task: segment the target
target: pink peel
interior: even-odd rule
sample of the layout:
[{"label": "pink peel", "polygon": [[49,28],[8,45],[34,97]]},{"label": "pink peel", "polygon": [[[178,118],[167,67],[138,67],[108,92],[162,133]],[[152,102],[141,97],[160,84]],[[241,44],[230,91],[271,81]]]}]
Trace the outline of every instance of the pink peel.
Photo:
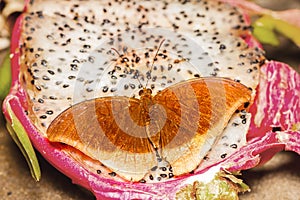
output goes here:
[{"label": "pink peel", "polygon": [[294,70],[286,64],[274,61],[270,61],[264,65],[261,69],[260,82],[258,89],[257,95],[255,99],[254,103],[250,110],[253,116],[248,136],[249,139],[255,137],[260,136],[271,130],[275,127],[280,127],[280,130],[292,130],[294,125],[300,122],[300,115],[297,113],[300,109],[300,75]]}]

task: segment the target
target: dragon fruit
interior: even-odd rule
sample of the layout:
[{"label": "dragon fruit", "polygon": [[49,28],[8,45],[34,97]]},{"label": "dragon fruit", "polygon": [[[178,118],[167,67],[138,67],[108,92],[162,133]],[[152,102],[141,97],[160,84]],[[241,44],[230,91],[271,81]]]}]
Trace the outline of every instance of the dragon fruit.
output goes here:
[{"label": "dragon fruit", "polygon": [[[25,11],[16,22],[11,49],[12,53],[12,86],[3,108],[10,130],[26,133],[18,144],[26,155],[36,179],[40,177],[31,143],[53,165],[78,184],[90,190],[99,199],[183,199],[195,197],[204,198],[210,193],[216,192],[216,198],[231,198],[239,191],[248,190],[245,185],[229,174],[254,167],[267,161],[277,152],[284,149],[299,152],[299,118],[296,114],[300,106],[295,91],[299,93],[299,75],[286,65],[266,60],[259,44],[251,35],[247,17],[238,8],[216,1],[137,1],[37,1],[27,2]],[[162,133],[166,122],[168,130],[177,130],[176,126],[184,127],[187,138],[181,137],[174,142],[164,141],[164,135],[155,138],[157,132]],[[139,135],[136,143],[126,142],[131,135],[145,133],[146,137]],[[201,192],[210,187],[219,185],[219,191]],[[110,145],[112,141],[121,145],[115,148]],[[101,134],[115,139],[107,141]],[[201,122],[202,116],[209,116],[205,122]],[[113,135],[121,132],[127,134],[119,134],[120,138]],[[96,127],[97,123],[101,124],[102,130]],[[182,116],[178,123],[176,116]]]}]

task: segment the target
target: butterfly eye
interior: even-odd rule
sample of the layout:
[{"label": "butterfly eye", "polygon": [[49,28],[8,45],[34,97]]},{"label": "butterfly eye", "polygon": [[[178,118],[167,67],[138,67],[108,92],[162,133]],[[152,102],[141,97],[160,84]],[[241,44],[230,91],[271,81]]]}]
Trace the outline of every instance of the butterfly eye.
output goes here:
[{"label": "butterfly eye", "polygon": [[139,96],[143,95],[144,91],[144,89],[143,89],[139,91]]}]

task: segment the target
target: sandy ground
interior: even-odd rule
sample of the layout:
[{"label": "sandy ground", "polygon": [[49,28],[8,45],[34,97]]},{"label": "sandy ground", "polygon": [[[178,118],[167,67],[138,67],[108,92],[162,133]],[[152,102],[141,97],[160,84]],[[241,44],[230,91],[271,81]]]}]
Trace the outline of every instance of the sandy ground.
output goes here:
[{"label": "sandy ground", "polygon": [[[38,154],[38,158],[40,162],[42,173],[42,178],[40,182],[36,182],[32,179],[26,162],[21,153],[10,137],[5,128],[5,123],[2,115],[0,113],[0,200],[81,200],[91,200],[95,198],[89,193],[77,186],[72,184],[70,180],[54,168]],[[265,165],[261,167],[249,170],[243,172],[242,178],[251,188],[251,192],[240,196],[240,200],[254,200],[258,199],[269,200],[300,200],[300,156],[291,152],[281,152]],[[275,49],[265,46],[268,53],[268,58],[273,58],[290,63],[293,67],[298,67],[300,63],[300,51],[297,47],[288,42],[284,42],[279,48]],[[300,7],[300,0],[284,0],[276,1],[276,5],[272,1],[261,0],[261,3],[273,8],[282,9]]]}]

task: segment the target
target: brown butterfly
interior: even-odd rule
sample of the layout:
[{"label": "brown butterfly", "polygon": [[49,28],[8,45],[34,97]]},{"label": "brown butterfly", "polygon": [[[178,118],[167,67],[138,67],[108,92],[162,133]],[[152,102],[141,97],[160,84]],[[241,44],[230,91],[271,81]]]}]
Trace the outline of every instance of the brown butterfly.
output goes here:
[{"label": "brown butterfly", "polygon": [[233,113],[243,104],[251,101],[251,90],[239,83],[225,78],[213,78],[198,78],[178,83],[163,90],[154,95],[150,89],[144,88],[140,90],[139,99],[121,96],[104,97],[78,103],[63,112],[52,122],[47,131],[48,139],[52,142],[59,142],[72,146],[91,158],[99,161],[125,179],[135,181],[142,179],[149,169],[157,164],[157,158],[163,158],[168,161],[173,168],[174,175],[179,175],[190,172],[196,168],[212,146],[216,138],[221,135]]}]

